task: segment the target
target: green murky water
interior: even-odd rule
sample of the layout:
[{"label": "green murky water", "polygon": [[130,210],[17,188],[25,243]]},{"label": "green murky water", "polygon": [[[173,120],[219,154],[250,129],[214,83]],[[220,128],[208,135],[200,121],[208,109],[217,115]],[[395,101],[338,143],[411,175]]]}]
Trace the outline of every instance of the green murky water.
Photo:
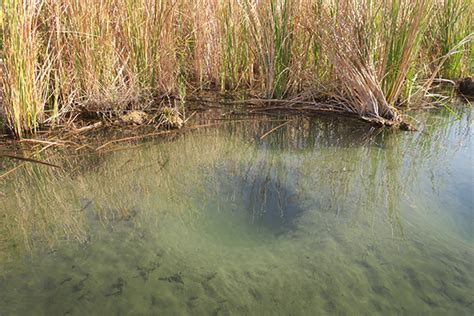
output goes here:
[{"label": "green murky water", "polygon": [[[460,109],[460,119],[445,111],[414,114],[424,128],[418,133],[383,131],[361,124],[342,120],[298,118],[264,138],[259,138],[281,122],[271,118],[231,122],[98,155],[73,155],[54,150],[42,158],[59,165],[61,169],[27,163],[14,172],[0,179],[0,315],[323,315],[399,314],[416,315],[471,315],[474,310],[474,190],[472,109]],[[7,163],[2,161],[3,172],[7,170]]]}]

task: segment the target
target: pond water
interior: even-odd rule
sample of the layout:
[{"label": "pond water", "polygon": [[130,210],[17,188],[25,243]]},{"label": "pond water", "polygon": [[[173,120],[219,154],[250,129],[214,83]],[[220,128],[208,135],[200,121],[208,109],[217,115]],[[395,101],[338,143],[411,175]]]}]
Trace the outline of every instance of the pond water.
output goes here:
[{"label": "pond water", "polygon": [[[324,315],[397,314],[472,315],[474,311],[474,190],[472,110],[459,108],[459,118],[447,111],[413,113],[423,128],[414,133],[378,129],[364,124],[343,119],[298,117],[261,139],[262,135],[290,118],[264,117],[231,121],[162,139],[130,145],[116,145],[115,150],[93,155],[52,150],[37,158],[62,166],[58,168],[22,162],[17,170],[0,179],[0,315]],[[1,175],[14,163],[2,161]],[[206,114],[196,120],[207,120]]]}]

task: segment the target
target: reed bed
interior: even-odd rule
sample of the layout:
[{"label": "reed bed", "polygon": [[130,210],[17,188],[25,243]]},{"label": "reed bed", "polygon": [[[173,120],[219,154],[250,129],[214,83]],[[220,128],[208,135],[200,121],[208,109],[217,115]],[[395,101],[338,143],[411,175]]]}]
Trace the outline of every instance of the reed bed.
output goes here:
[{"label": "reed bed", "polygon": [[470,0],[392,0],[380,2],[369,0],[179,0],[175,1],[157,0],[90,0],[67,2],[56,0],[4,0],[2,5],[3,104],[3,117],[16,137],[59,123],[64,117],[78,111],[119,113],[131,109],[145,109],[155,102],[164,102],[182,109],[187,99],[206,90],[230,93],[244,91],[247,95],[264,99],[295,99],[313,102],[316,108],[321,101],[329,101],[336,108],[379,122],[400,122],[398,108],[403,104],[420,100],[426,93],[433,78],[455,79],[473,74],[473,6]]}]

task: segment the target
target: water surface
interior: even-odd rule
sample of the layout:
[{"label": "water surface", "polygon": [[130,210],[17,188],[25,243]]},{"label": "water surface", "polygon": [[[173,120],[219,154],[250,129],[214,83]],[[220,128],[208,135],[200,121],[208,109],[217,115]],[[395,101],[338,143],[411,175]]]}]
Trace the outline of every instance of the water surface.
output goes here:
[{"label": "water surface", "polygon": [[[51,150],[41,158],[60,165],[61,169],[26,163],[13,173],[0,179],[0,315],[82,315],[86,314],[149,315],[241,315],[390,314],[471,315],[474,310],[474,242],[472,109],[459,109],[459,120],[447,111],[415,113],[423,129],[415,133],[383,130],[348,120],[325,118],[298,118],[260,140],[262,135],[289,118],[269,117],[232,121],[163,139],[116,147],[111,151],[94,155]],[[12,166],[3,160],[2,173]]]}]

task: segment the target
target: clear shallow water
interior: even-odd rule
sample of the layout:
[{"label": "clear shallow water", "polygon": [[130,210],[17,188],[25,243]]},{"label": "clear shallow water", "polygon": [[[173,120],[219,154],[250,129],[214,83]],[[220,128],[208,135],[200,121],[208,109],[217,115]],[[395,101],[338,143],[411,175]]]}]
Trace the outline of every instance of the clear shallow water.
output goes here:
[{"label": "clear shallow water", "polygon": [[260,140],[261,135],[282,122],[261,119],[232,122],[99,155],[73,156],[59,152],[49,153],[46,160],[62,165],[61,169],[26,164],[16,172],[1,179],[0,254],[0,315],[166,314],[173,315],[235,315],[393,314],[470,315],[474,310],[474,242],[472,109],[460,110],[462,118],[457,120],[447,112],[419,113],[414,115],[424,124],[422,132],[410,133],[377,130],[366,125],[342,120],[300,118]]}]

